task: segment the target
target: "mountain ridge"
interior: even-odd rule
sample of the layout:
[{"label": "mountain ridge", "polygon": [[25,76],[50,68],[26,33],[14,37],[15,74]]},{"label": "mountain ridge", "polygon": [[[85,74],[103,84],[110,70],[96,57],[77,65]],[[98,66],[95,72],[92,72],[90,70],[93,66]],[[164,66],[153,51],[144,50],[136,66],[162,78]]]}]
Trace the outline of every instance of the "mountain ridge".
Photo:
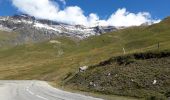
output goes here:
[{"label": "mountain ridge", "polygon": [[117,29],[116,27],[112,26],[107,26],[105,27],[103,26],[89,27],[81,25],[71,25],[53,21],[42,19],[36,19],[35,17],[23,14],[24,15],[17,15],[4,17],[0,17],[0,28],[2,31],[13,32],[19,33],[19,35],[17,39],[21,40],[21,44],[26,42],[28,39],[30,42],[34,42],[48,40],[55,37],[62,36],[73,37],[78,39],[82,39],[95,35],[99,35],[107,32],[116,31]]}]

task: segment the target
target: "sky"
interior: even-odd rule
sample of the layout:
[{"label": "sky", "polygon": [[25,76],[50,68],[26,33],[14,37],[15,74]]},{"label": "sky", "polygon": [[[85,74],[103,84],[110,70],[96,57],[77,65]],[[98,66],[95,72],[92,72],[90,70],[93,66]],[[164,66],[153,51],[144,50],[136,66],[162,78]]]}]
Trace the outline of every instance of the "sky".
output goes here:
[{"label": "sky", "polygon": [[79,24],[89,26],[94,26],[97,24],[105,26],[107,25],[116,26],[129,26],[136,25],[136,26],[140,25],[144,23],[157,23],[164,18],[170,15],[170,0],[0,0],[0,16],[10,16],[16,14],[22,14],[20,13],[28,14],[37,18],[43,19],[47,19],[55,21],[67,23],[72,24]]}]

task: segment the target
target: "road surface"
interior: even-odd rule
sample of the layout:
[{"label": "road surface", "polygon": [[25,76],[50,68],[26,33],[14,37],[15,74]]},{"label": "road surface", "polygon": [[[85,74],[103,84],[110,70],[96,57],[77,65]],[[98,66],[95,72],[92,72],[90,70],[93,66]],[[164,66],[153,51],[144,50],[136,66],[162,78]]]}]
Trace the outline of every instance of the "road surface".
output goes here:
[{"label": "road surface", "polygon": [[37,81],[33,80],[35,81],[0,81],[0,100],[103,100],[101,99],[92,97],[79,94],[73,93],[68,92],[54,88],[47,84],[46,82],[42,81]]}]

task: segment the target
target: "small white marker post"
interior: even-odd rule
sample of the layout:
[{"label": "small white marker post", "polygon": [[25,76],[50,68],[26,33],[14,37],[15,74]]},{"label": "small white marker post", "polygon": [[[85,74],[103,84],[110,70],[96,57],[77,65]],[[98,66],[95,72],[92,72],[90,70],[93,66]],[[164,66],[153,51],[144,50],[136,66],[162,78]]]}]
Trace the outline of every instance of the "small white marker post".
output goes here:
[{"label": "small white marker post", "polygon": [[123,48],[123,53],[126,54],[125,48]]}]

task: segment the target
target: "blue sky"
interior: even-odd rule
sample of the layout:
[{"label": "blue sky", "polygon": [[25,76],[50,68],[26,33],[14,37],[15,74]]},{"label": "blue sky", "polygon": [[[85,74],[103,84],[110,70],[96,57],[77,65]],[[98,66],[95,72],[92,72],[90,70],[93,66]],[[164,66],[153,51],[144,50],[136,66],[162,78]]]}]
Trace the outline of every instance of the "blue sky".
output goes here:
[{"label": "blue sky", "polygon": [[[150,20],[155,19],[162,19],[170,15],[170,0],[65,0],[66,4],[64,4],[61,2],[59,1],[65,1],[63,0],[55,0],[51,1],[47,0],[48,1],[54,3],[53,5],[55,5],[59,8],[58,9],[62,11],[68,7],[72,6],[76,6],[80,8],[83,12],[83,15],[86,17],[90,15],[92,13],[97,14],[97,17],[100,17],[100,20],[105,20],[109,19],[109,17],[119,9],[125,8],[127,12],[137,14],[140,12],[147,12],[152,16],[150,19]],[[25,2],[23,2],[23,6],[20,4],[18,4],[19,0],[1,0],[0,3],[0,16],[4,16],[16,14],[21,13],[27,13],[34,16],[41,18],[42,14],[40,15],[35,15],[36,12],[33,14],[29,12],[25,11],[30,8],[29,7],[25,8],[24,7]],[[40,1],[38,2],[45,1],[45,0],[29,0],[32,1]],[[61,21],[69,22],[69,20],[61,19]],[[16,2],[16,4],[12,5],[12,3]],[[25,0],[21,0],[19,1],[23,1]],[[35,5],[36,7],[38,6],[36,5]],[[49,19],[48,16],[47,19]],[[55,21],[54,17],[52,20],[54,19]]]},{"label": "blue sky", "polygon": [[170,16],[170,0],[68,0],[67,3],[69,5],[78,5],[87,13],[92,12],[96,12],[101,16],[105,16],[109,15],[113,12],[117,10],[119,8],[123,8],[125,7],[128,11],[132,12],[136,12],[145,11],[150,12],[153,17],[158,18],[164,18],[168,16]]}]

